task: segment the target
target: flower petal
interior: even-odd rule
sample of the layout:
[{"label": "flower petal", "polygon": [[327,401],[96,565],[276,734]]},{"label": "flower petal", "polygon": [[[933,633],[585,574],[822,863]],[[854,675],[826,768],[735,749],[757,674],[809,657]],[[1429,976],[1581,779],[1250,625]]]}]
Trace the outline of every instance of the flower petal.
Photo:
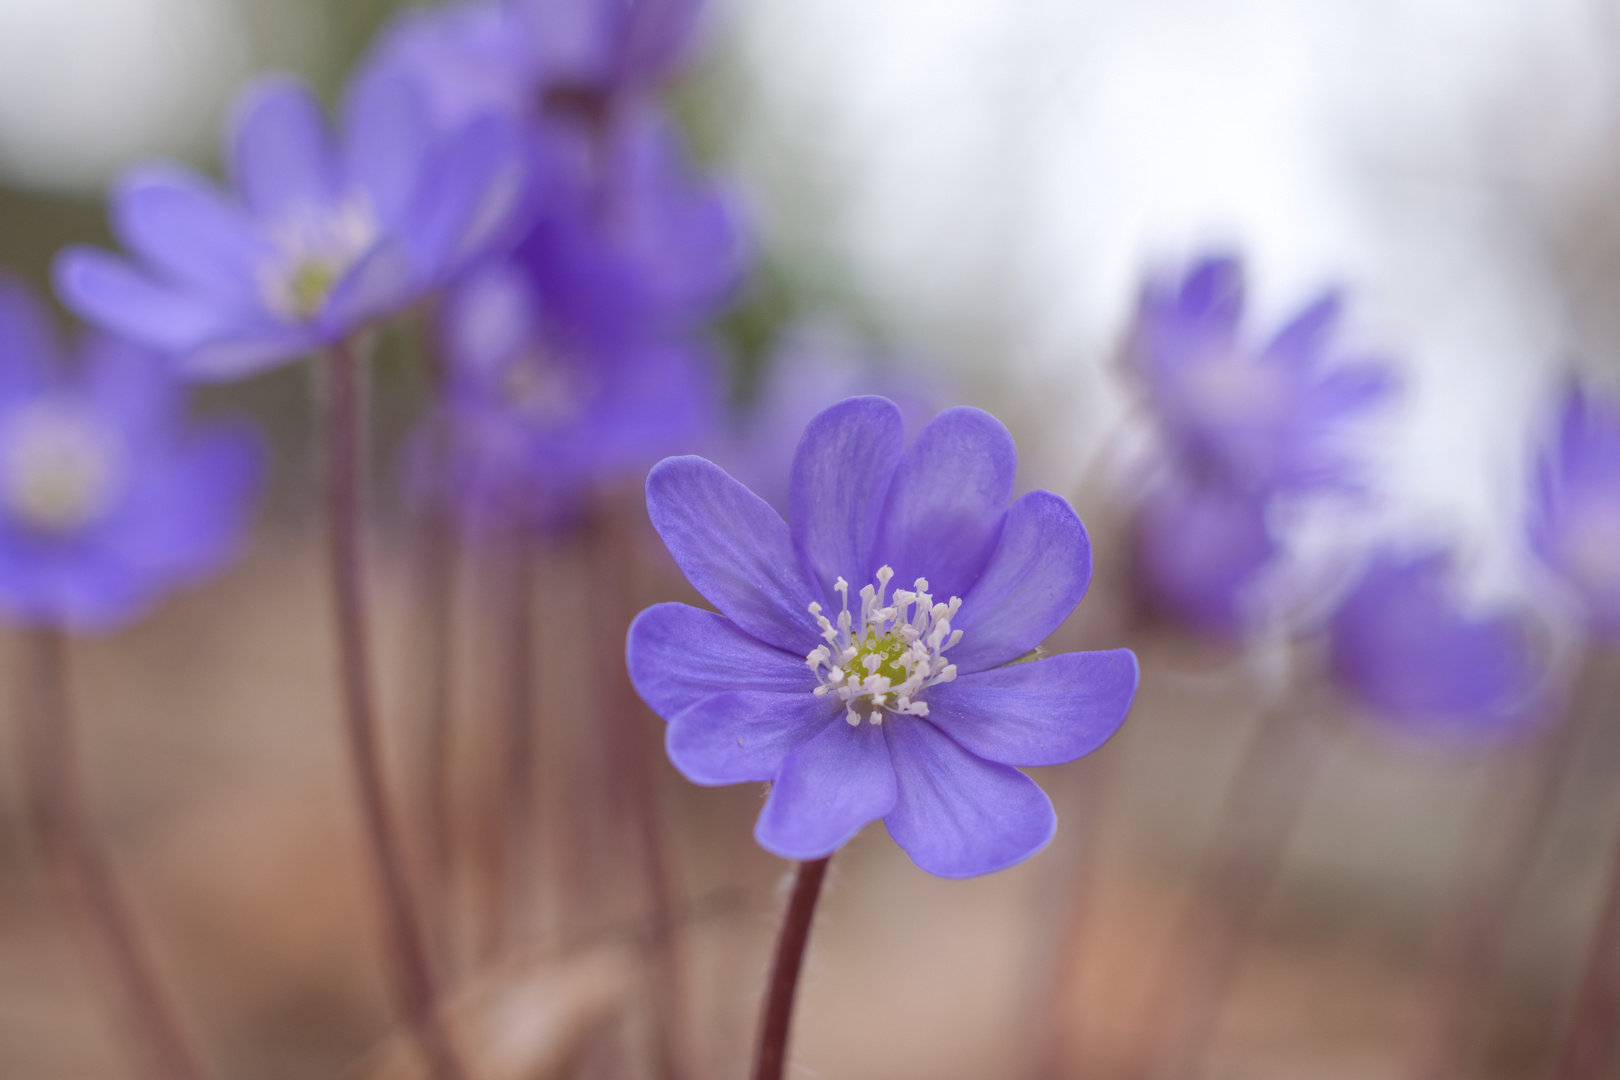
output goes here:
[{"label": "flower petal", "polygon": [[896,587],[909,588],[917,577],[926,577],[935,597],[965,596],[984,569],[1000,535],[1012,491],[1017,454],[1007,429],[991,415],[973,408],[959,407],[944,411],[927,424],[899,462],[881,520],[870,572],[885,562],[895,570]]},{"label": "flower petal", "polygon": [[322,109],[308,88],[290,77],[272,76],[255,82],[238,101],[228,147],[229,169],[233,184],[255,216],[273,218],[304,209],[330,207],[343,197],[343,184],[336,151]]},{"label": "flower petal", "polygon": [[1034,781],[1012,767],[983,760],[964,749],[925,720],[896,716],[884,722],[899,789],[898,801],[884,820],[891,836],[921,868],[937,876],[955,878],[977,876],[1009,867],[1031,856],[1047,844],[1055,833],[1056,817],[1049,799]]},{"label": "flower petal", "polygon": [[132,170],[121,179],[110,200],[115,232],[134,253],[189,287],[253,307],[261,304],[257,270],[271,253],[247,216],[204,179],[189,170],[171,166],[154,166]]},{"label": "flower petal", "polygon": [[831,723],[845,727],[838,704],[805,692],[784,693],[752,690],[722,693],[703,699],[673,717],[666,731],[666,752],[677,769],[692,782],[710,786],[774,779],[790,752],[819,735]]},{"label": "flower petal", "polygon": [[367,192],[380,219],[392,226],[402,221],[415,194],[430,141],[429,121],[426,105],[414,82],[401,73],[385,68],[365,68],[352,82],[343,104],[344,156],[349,177]]},{"label": "flower petal", "polygon": [[825,857],[853,838],[865,825],[891,812],[897,797],[895,772],[881,727],[868,724],[853,727],[837,719],[813,739],[794,749],[784,760],[755,828],[755,839],[766,849],[784,858],[804,860]]},{"label": "flower petal", "polygon": [[752,637],[724,616],[679,603],[662,603],[646,609],[632,622],[627,639],[627,667],[636,690],[653,711],[667,720],[705,698],[732,690],[761,690],[810,695],[817,681],[802,657],[776,649]]},{"label": "flower petal", "polygon": [[869,570],[879,517],[904,448],[904,422],[897,405],[881,397],[855,397],[827,408],[809,422],[800,440],[791,468],[790,511],[794,541],[805,563],[830,598],[836,578],[846,576],[855,592],[867,583],[862,576]]},{"label": "flower petal", "polygon": [[161,351],[176,353],[186,351],[232,330],[229,316],[200,299],[158,284],[121,258],[90,247],[71,247],[58,254],[54,267],[56,290],[63,303],[87,321]]},{"label": "flower petal", "polygon": [[1135,656],[1128,650],[1069,653],[965,676],[927,690],[928,721],[965,749],[986,760],[1021,767],[1063,764],[1096,750],[1119,728],[1129,710],[1140,677]]},{"label": "flower petal", "polygon": [[694,456],[667,458],[652,469],[647,480],[648,515],[674,560],[697,591],[748,634],[768,644],[804,656],[821,642],[819,631],[806,606],[823,595],[804,570],[793,547],[787,527],[774,510],[711,462]]},{"label": "flower petal", "polygon": [[953,626],[963,632],[962,640],[948,654],[963,674],[994,668],[1013,661],[1037,646],[1064,621],[1084,595],[1092,572],[1091,545],[1080,520],[1067,501],[1048,491],[1032,491],[1017,501],[1008,512],[1001,538],[982,576],[966,596]]}]

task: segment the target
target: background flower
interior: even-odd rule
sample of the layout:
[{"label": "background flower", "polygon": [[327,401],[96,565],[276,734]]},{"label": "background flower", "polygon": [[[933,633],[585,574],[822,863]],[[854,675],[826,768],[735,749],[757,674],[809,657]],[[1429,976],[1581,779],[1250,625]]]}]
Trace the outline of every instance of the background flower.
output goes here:
[{"label": "background flower", "polygon": [[1556,426],[1542,447],[1536,468],[1528,529],[1533,549],[1540,559],[1568,584],[1582,606],[1592,628],[1609,637],[1620,632],[1620,405],[1580,386],[1571,386],[1565,392]]}]

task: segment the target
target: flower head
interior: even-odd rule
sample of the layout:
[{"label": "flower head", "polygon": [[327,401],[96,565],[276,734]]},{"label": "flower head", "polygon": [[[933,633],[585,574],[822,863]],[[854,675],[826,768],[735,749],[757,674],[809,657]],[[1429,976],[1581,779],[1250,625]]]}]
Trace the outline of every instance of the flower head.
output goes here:
[{"label": "flower head", "polygon": [[1332,292],[1309,304],[1264,345],[1253,344],[1243,336],[1244,280],[1242,265],[1231,257],[1210,257],[1194,265],[1180,278],[1152,280],[1142,293],[1129,355],[1159,421],[1177,467],[1203,481],[1256,490],[1293,489],[1353,482],[1356,464],[1354,449],[1347,441],[1347,424],[1387,398],[1396,386],[1388,369],[1371,361],[1337,358],[1334,343],[1342,303]]},{"label": "flower head", "polygon": [[1607,635],[1620,634],[1620,404],[1573,386],[1564,397],[1557,428],[1541,452],[1534,486],[1529,531],[1533,549],[1543,562],[1566,581],[1584,607],[1592,629]]},{"label": "flower head", "polygon": [[21,287],[0,282],[0,609],[9,619],[81,630],[107,630],[145,612],[165,591],[212,573],[236,551],[263,465],[258,440],[234,425],[214,425],[187,432],[181,424],[179,388],[168,365],[149,352],[106,338],[89,338],[73,371],[67,369],[42,309]]},{"label": "flower head", "polygon": [[484,115],[446,134],[432,130],[416,85],[395,73],[380,72],[355,80],[345,101],[341,138],[335,138],[311,92],[289,78],[264,78],[238,103],[226,149],[233,194],[174,164],[136,168],[121,178],[110,200],[114,231],[135,257],[135,262],[91,248],[70,248],[59,257],[56,276],[61,298],[83,317],[115,333],[178,358],[183,374],[204,380],[237,378],[328,344],[407,305],[481,256],[515,228],[526,200],[526,162],[515,128],[502,118]]},{"label": "flower head", "polygon": [[661,456],[702,443],[712,425],[721,397],[716,361],[702,345],[681,340],[600,340],[551,303],[541,283],[519,263],[507,261],[482,269],[452,291],[441,311],[440,336],[449,365],[443,415],[430,419],[447,437],[435,462],[426,435],[413,447],[412,482],[420,493],[451,499],[463,521],[476,530],[495,520],[545,527],[572,519],[593,489],[638,473]]},{"label": "flower head", "polygon": [[1122,722],[1137,686],[1137,663],[1128,651],[1065,654],[1017,664],[1066,618],[1086,590],[1091,566],[1089,541],[1071,507],[1051,492],[1033,491],[1010,504],[1016,453],[1006,429],[986,413],[963,407],[941,413],[906,447],[902,414],[885,398],[849,398],[819,414],[807,427],[792,465],[791,526],[758,497],[704,458],[668,458],[648,478],[648,514],[686,577],[720,614],[677,604],[656,605],[636,618],[627,642],[630,674],[642,698],[668,722],[667,749],[676,767],[697,784],[773,782],[755,831],[761,846],[785,858],[810,859],[828,855],[877,818],[920,867],[943,877],[969,877],[1010,866],[1045,846],[1056,826],[1050,801],[1017,767],[1067,762],[1098,748]]},{"label": "flower head", "polygon": [[1467,611],[1450,587],[1450,556],[1437,551],[1407,557],[1384,552],[1371,561],[1329,620],[1328,631],[1330,663],[1335,676],[1372,712],[1402,727],[1429,734],[1450,734],[1476,738],[1519,734],[1543,719],[1546,667],[1533,647],[1526,619],[1510,611]]}]

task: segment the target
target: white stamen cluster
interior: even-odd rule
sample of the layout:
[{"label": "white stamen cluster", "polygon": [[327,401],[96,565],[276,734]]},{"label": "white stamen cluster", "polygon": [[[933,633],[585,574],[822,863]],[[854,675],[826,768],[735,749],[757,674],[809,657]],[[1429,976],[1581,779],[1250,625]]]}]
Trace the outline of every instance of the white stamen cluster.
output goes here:
[{"label": "white stamen cluster", "polygon": [[914,590],[895,590],[890,599],[886,596],[894,571],[885,565],[877,571],[878,587],[869,584],[861,588],[859,616],[850,614],[848,582],[840,576],[834,586],[844,600],[835,626],[816,601],[808,605],[827,643],[809,653],[806,660],[820,682],[813,692],[820,698],[832,693],[846,704],[846,721],[856,727],[865,718],[875,725],[882,722],[884,710],[926,717],[929,705],[916,697],[924,688],[953,680],[957,670],[943,655],[960,640],[963,633],[950,627],[962,601],[954,596],[946,603],[935,603],[925,578],[917,578]]},{"label": "white stamen cluster", "polygon": [[380,229],[368,199],[356,194],[332,209],[305,208],[279,221],[266,233],[275,254],[260,271],[260,285],[266,304],[276,313],[297,321],[316,315],[340,280],[376,243]]}]

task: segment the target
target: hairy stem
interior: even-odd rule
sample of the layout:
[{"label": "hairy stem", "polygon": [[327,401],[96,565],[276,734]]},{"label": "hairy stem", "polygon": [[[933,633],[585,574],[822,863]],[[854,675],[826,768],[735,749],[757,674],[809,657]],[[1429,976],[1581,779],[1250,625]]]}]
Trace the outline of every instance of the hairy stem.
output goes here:
[{"label": "hairy stem", "polygon": [[814,913],[830,859],[829,857],[799,864],[792,893],[782,926],[764,1003],[753,1080],[781,1080],[784,1071],[795,996]]},{"label": "hairy stem", "polygon": [[363,375],[359,358],[349,344],[334,346],[326,356],[327,392],[325,407],[328,565],[338,644],[345,730],[352,773],[378,889],[394,991],[407,1023],[436,1080],[461,1080],[464,1074],[437,1009],[437,993],[418,909],[413,898],[403,848],[387,794],[381,746],[372,693],[371,661],[365,610],[361,528],[361,485],[363,450]]},{"label": "hairy stem", "polygon": [[23,712],[23,739],[29,800],[38,844],[88,944],[108,973],[127,1027],[141,1047],[149,1074],[156,1080],[201,1080],[206,1075],[190,1046],[177,1016],[163,991],[88,810],[70,699],[66,638],[54,628],[40,628],[31,633],[34,698]]}]

